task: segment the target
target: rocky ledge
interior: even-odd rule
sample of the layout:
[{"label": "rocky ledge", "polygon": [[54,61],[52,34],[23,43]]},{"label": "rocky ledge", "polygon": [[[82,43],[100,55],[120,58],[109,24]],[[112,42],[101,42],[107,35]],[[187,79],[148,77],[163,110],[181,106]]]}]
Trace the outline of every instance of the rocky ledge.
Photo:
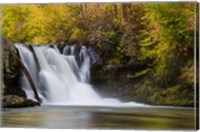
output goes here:
[{"label": "rocky ledge", "polygon": [[21,97],[14,95],[6,95],[8,96],[4,96],[3,99],[3,107],[6,108],[13,108],[28,107],[38,106],[40,105],[39,103],[32,100]]}]

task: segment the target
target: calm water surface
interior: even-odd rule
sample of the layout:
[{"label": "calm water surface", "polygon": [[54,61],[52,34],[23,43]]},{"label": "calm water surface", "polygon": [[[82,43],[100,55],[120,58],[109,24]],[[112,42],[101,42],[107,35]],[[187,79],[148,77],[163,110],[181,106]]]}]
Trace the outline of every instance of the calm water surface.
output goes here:
[{"label": "calm water surface", "polygon": [[76,107],[71,106],[63,107],[44,106],[40,107],[29,108],[13,109],[4,109],[2,116],[2,123],[3,127],[13,127],[50,128],[67,128],[74,129],[78,128],[89,129],[143,129],[158,130],[162,129],[171,130],[186,130],[184,129],[194,130],[195,124],[194,116],[194,112],[193,108],[189,108],[157,107],[138,107],[126,108],[92,107]]}]

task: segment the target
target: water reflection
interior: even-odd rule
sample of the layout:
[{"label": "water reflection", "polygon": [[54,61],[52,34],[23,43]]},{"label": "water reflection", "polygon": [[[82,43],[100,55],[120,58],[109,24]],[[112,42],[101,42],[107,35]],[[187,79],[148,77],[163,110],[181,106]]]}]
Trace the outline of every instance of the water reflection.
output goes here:
[{"label": "water reflection", "polygon": [[46,112],[44,116],[42,125],[39,127],[50,128],[83,128],[87,127],[86,128],[90,127],[90,121],[92,117],[91,118],[91,113],[86,112],[74,111],[70,110],[72,111],[63,112],[65,111],[55,112],[50,112],[47,114]]},{"label": "water reflection", "polygon": [[183,108],[179,109],[171,108],[148,108],[144,107],[132,108],[106,108],[100,107],[102,108],[94,107],[37,107],[39,108],[18,109],[12,110],[14,109],[7,109],[7,111],[4,111],[2,117],[3,120],[2,123],[5,128],[10,126],[15,127],[26,127],[49,128],[74,128],[72,129],[81,128],[87,128],[120,129],[167,129],[165,130],[176,129],[182,130],[189,129],[191,130],[195,128],[194,121],[194,109],[187,109]]}]

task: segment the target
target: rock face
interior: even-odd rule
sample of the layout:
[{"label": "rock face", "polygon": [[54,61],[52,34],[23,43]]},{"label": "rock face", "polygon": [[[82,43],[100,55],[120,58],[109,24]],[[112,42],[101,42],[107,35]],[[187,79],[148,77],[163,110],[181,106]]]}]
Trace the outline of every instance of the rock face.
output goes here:
[{"label": "rock face", "polygon": [[3,76],[4,88],[2,89],[3,93],[3,95],[15,95],[23,97],[25,97],[25,93],[24,92],[21,88],[19,83],[21,71],[20,65],[19,64],[15,57],[13,55],[13,50],[11,46],[9,46],[9,40],[7,40],[3,39]]},{"label": "rock face", "polygon": [[39,103],[29,99],[25,99],[25,98],[14,95],[6,95],[8,96],[4,96],[3,99],[3,107],[6,108],[15,108],[26,107],[37,106],[41,105]]},{"label": "rock face", "polygon": [[17,50],[15,50],[14,46],[10,46],[13,45],[10,41],[6,39],[3,39],[3,79],[2,81],[4,82],[0,82],[1,86],[1,93],[3,96],[3,102],[2,100],[3,107],[10,108],[25,107],[36,106],[40,104],[36,102],[28,99],[26,99],[26,97],[25,92],[22,90],[20,82],[20,77],[22,73],[21,68],[21,67],[18,60],[16,59],[16,55],[19,57]]},{"label": "rock face", "polygon": [[88,49],[88,53],[91,59],[91,64],[97,66],[102,64],[102,61],[99,55],[90,47]]},{"label": "rock face", "polygon": [[1,95],[4,95],[4,92],[5,86],[3,82],[0,82],[0,89],[1,93],[0,91]]}]

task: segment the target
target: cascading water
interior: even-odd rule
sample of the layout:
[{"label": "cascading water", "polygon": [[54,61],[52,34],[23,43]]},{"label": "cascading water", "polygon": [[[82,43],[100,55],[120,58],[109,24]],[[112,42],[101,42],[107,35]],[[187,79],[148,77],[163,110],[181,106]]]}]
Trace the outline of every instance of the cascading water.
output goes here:
[{"label": "cascading water", "polygon": [[[38,87],[38,77],[37,72],[38,74],[38,69],[36,68],[36,64],[33,54],[26,46],[22,45],[20,45],[16,44],[16,46],[19,52],[21,59],[28,71],[31,76],[32,79],[36,87]],[[33,92],[29,83],[24,73],[23,73],[21,77],[22,83],[21,82],[22,86],[23,91],[24,90],[27,97],[29,99],[35,100]],[[39,93],[40,98],[43,98],[40,93],[40,91],[38,91]]]},{"label": "cascading water", "polygon": [[89,83],[90,79],[90,58],[87,52],[88,52],[86,47],[84,46],[82,46],[80,52],[80,59],[81,63],[80,72],[81,82]]},{"label": "cascading water", "polygon": [[[123,103],[116,99],[110,98],[102,98],[92,87],[89,83],[90,79],[90,58],[88,54],[88,49],[84,46],[81,47],[79,55],[77,52],[75,46],[65,46],[63,50],[63,54],[62,55],[56,46],[51,47],[45,46],[33,46],[33,50],[35,54],[35,58],[33,53],[25,46],[21,44],[15,44],[18,50],[19,50],[20,56],[24,64],[31,76],[36,86],[43,105],[77,105],[100,106],[139,106],[144,104],[134,103],[136,102]],[[22,78],[22,86],[26,94],[29,99],[34,99],[34,95],[27,79],[23,73]],[[40,65],[37,68],[36,62]],[[77,54],[78,56],[79,60],[77,60]]]}]

